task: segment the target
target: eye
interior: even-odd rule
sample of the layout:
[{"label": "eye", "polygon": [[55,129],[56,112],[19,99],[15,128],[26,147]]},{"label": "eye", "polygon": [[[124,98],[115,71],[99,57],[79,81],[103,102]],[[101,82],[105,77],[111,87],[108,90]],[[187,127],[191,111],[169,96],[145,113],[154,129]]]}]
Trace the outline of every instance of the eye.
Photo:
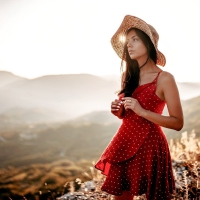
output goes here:
[{"label": "eye", "polygon": [[138,38],[134,38],[133,41],[138,41]]}]

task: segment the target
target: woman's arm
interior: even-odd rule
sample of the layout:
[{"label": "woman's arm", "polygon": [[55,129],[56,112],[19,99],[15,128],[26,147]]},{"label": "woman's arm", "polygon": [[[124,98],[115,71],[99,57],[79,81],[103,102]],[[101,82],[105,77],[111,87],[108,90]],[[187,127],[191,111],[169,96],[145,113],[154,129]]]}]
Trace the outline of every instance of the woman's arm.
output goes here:
[{"label": "woman's arm", "polygon": [[174,129],[178,131],[182,129],[183,125],[183,114],[180,99],[179,94],[176,83],[173,76],[170,73],[166,72],[162,72],[159,77],[157,81],[157,91],[159,92],[159,96],[161,96],[166,103],[168,108],[169,116],[163,116],[159,114],[152,112],[141,107],[139,103],[136,99],[128,98],[128,97],[123,99],[132,99],[131,103],[124,103],[125,109],[131,109],[137,114],[142,117],[143,117],[152,122],[159,125],[167,128]]}]

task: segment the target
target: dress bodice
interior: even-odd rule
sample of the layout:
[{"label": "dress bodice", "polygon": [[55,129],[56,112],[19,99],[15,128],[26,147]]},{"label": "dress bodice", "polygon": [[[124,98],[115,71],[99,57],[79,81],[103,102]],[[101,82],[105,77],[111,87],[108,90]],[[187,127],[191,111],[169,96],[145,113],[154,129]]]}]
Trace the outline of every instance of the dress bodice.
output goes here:
[{"label": "dress bodice", "polygon": [[[129,109],[124,112],[124,114],[122,119],[122,123],[117,132],[105,150],[101,157],[101,164],[110,163],[115,163],[122,162],[129,159],[136,154],[138,150],[142,145],[146,138],[148,134],[163,134],[163,133],[159,125],[157,125],[140,116],[138,116],[135,112]],[[155,79],[151,82],[137,87],[135,91],[132,93],[132,97],[137,99],[141,106],[145,109],[156,113],[161,114],[165,105],[165,101],[161,100],[155,93],[156,91],[156,87],[157,79],[160,73],[160,71]],[[120,100],[123,96],[123,94],[119,96]]]}]

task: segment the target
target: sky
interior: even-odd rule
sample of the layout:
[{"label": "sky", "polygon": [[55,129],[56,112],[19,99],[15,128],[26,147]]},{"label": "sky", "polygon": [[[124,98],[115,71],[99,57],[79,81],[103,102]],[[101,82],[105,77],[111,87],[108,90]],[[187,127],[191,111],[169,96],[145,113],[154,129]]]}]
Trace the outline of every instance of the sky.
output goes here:
[{"label": "sky", "polygon": [[173,74],[176,80],[180,82],[200,82],[199,75],[200,61],[199,63],[200,31],[199,21],[200,17],[200,0],[141,0],[137,1],[133,0],[0,0],[0,70],[12,72],[16,75],[32,79],[40,76],[56,74],[77,74],[84,73],[98,75],[120,75],[120,60],[112,48],[110,40],[120,25],[126,14],[137,16],[155,27],[160,37],[158,44],[159,50],[166,56],[167,64],[163,69]]}]

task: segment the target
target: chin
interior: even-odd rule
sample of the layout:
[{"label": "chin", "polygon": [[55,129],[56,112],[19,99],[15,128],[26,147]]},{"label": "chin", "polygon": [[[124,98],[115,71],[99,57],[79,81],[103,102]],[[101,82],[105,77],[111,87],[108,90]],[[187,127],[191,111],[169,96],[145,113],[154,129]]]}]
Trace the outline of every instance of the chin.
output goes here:
[{"label": "chin", "polygon": [[132,60],[136,60],[138,59],[134,56],[130,56],[130,57]]},{"label": "chin", "polygon": [[132,60],[136,60],[137,58],[138,57],[132,54],[129,54],[129,55]]}]

